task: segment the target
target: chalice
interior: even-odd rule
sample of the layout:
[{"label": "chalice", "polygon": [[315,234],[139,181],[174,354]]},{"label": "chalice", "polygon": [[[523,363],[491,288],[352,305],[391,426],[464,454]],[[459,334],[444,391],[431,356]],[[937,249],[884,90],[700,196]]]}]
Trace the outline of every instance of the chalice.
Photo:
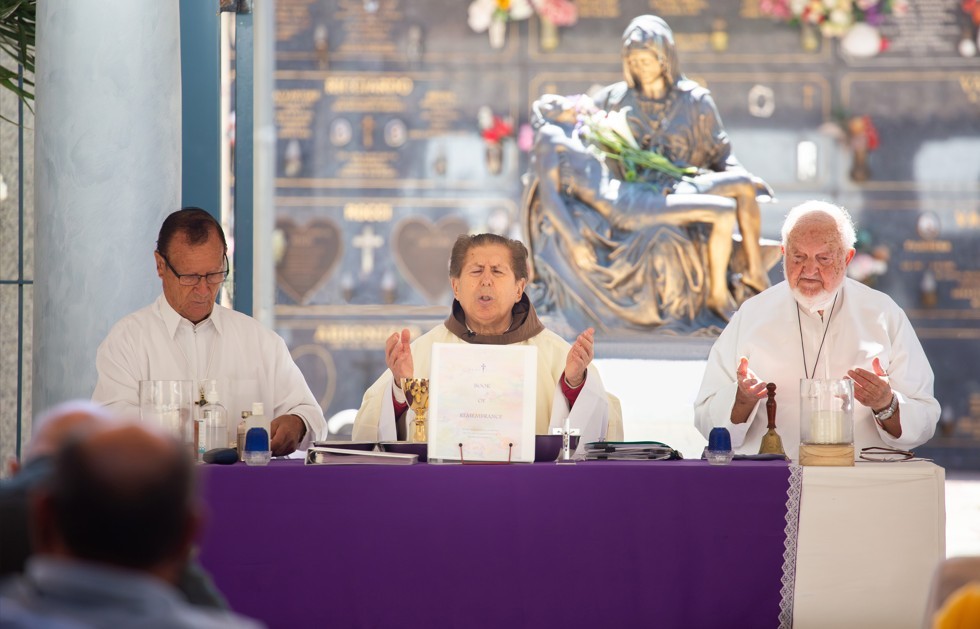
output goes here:
[{"label": "chalice", "polygon": [[427,443],[427,413],[429,393],[429,380],[425,378],[403,378],[402,387],[414,416],[409,434],[409,441],[419,443]]}]

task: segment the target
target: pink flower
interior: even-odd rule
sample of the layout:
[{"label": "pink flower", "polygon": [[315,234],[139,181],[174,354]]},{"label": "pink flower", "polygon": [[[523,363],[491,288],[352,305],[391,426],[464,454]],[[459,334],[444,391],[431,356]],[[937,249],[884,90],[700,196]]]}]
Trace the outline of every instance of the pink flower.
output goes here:
[{"label": "pink flower", "polygon": [[549,21],[558,26],[573,26],[577,21],[577,9],[573,2],[569,0],[531,0],[535,10],[541,18]]},{"label": "pink flower", "polygon": [[779,19],[787,20],[793,17],[787,0],[760,0],[759,9],[761,13]]}]

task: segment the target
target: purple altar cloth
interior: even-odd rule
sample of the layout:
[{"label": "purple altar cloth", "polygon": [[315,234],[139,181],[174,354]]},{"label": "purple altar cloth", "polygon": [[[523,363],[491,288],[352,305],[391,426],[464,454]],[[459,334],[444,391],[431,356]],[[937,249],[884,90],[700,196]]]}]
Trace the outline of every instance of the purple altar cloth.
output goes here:
[{"label": "purple altar cloth", "polygon": [[303,466],[299,461],[273,461],[268,467],[204,466],[202,477],[204,497],[209,510],[200,558],[236,611],[263,620],[272,627],[778,627],[789,467],[783,462],[735,462],[726,467],[713,467],[702,461],[640,462],[590,462],[577,464],[361,466]]}]

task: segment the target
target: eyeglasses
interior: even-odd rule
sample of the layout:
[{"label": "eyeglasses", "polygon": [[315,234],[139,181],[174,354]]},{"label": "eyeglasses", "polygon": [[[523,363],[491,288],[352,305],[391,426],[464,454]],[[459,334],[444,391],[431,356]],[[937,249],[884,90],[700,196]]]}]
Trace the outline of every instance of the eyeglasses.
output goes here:
[{"label": "eyeglasses", "polygon": [[227,255],[223,256],[225,271],[210,273],[204,275],[198,274],[181,274],[177,272],[163,253],[157,252],[164,261],[169,269],[177,278],[180,285],[185,286],[197,286],[203,277],[208,285],[215,285],[223,283],[227,277],[229,266]]},{"label": "eyeglasses", "polygon": [[916,457],[912,451],[908,451],[887,447],[866,447],[861,449],[860,456],[860,460],[875,462],[894,462],[917,461],[929,461],[930,459]]}]

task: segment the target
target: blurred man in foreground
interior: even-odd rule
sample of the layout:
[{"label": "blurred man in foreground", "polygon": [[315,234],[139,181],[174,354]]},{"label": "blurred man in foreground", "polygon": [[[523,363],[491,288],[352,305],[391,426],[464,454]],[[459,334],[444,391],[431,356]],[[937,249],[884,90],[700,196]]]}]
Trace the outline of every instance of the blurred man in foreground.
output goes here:
[{"label": "blurred man in foreground", "polygon": [[[52,474],[54,457],[58,450],[70,440],[97,428],[111,425],[119,420],[104,408],[89,401],[77,400],[63,403],[38,416],[33,422],[31,439],[24,451],[21,461],[12,462],[10,468],[11,478],[0,481],[0,556],[0,578],[23,573],[27,560],[33,551],[30,529],[29,507],[31,494],[45,483]],[[207,607],[227,608],[227,603],[214,585],[210,577],[193,558],[182,570],[177,586],[191,604]]]},{"label": "blurred man in foreground", "polygon": [[31,494],[30,514],[35,554],[28,560],[25,574],[5,584],[0,594],[0,625],[14,627],[215,627],[256,627],[254,622],[226,611],[190,606],[174,586],[186,564],[201,519],[194,486],[194,471],[189,453],[174,440],[129,423],[104,423],[100,417],[72,434],[53,458],[51,476]]}]

